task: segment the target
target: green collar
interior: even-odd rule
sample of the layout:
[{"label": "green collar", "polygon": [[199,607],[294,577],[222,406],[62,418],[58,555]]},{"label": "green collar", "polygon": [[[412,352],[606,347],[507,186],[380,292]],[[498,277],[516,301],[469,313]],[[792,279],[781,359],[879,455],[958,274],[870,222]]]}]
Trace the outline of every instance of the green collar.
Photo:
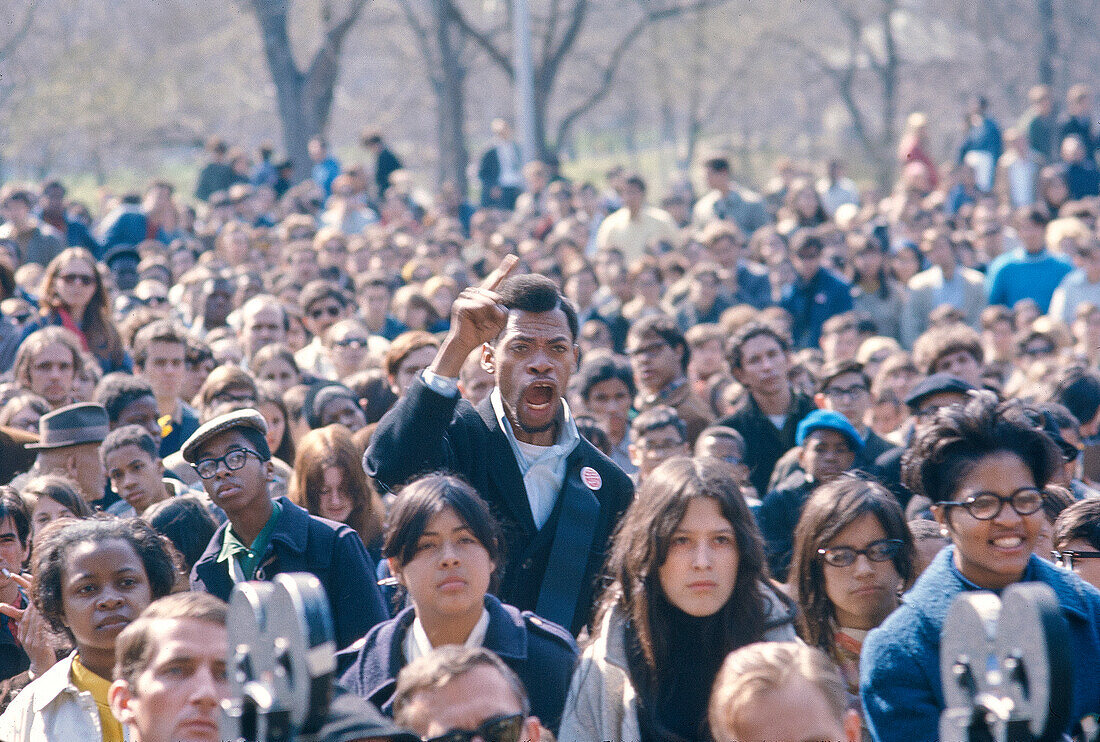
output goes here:
[{"label": "green collar", "polygon": [[229,562],[231,558],[236,560],[245,580],[253,579],[259,561],[266,551],[282,511],[282,504],[277,500],[272,500],[272,514],[250,547],[244,545],[233,529],[231,525],[227,527],[224,533],[223,544],[216,562]]}]

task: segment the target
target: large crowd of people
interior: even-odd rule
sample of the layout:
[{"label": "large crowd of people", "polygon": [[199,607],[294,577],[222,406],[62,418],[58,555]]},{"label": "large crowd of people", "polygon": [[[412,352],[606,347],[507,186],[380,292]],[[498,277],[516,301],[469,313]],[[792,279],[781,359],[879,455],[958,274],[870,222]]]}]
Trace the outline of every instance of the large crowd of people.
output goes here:
[{"label": "large crowd of people", "polygon": [[642,176],[613,167],[603,183],[570,181],[551,163],[523,161],[508,124],[498,120],[477,169],[477,200],[446,183],[430,195],[376,130],[362,133],[362,162],[342,163],[323,139],[311,141],[308,178],[264,144],[255,155],[212,138],[192,194],[161,181],[90,204],[69,199],[61,181],[3,184],[0,204],[0,740],[217,741],[219,704],[227,695],[226,601],[237,583],[298,571],[316,575],[330,602],[339,677],[329,739],[629,742],[936,739],[943,706],[939,634],[954,596],[1033,580],[1051,586],[1070,630],[1072,720],[1100,711],[1100,138],[1088,87],[1073,85],[1060,115],[1050,89],[1035,87],[1019,123],[1002,131],[987,101],[975,98],[951,160],[938,161],[923,113],[909,115],[890,192],[855,184],[839,163],[776,162],[774,178],[757,192],[737,179],[730,159],[716,152],[701,160],[702,187],[680,178],[658,196]]}]

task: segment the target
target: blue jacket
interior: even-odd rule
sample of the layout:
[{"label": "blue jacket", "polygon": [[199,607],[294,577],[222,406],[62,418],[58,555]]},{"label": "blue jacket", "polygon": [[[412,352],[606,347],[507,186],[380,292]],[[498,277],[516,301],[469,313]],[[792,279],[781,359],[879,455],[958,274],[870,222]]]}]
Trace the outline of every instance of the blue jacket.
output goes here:
[{"label": "blue jacket", "polygon": [[[310,572],[320,580],[329,599],[337,646],[345,647],[364,635],[371,628],[389,618],[376,583],[374,565],[358,534],[348,526],[314,516],[285,497],[279,497],[282,511],[265,553],[260,559],[256,572],[256,580],[269,580],[277,574],[289,572]],[[205,591],[227,601],[234,585],[226,563],[217,562],[228,521],[218,528],[205,551],[191,570],[191,589]]]},{"label": "blue jacket", "polygon": [[[522,680],[530,698],[532,712],[550,730],[557,732],[579,648],[567,630],[528,611],[521,611],[487,594],[484,599],[490,620],[482,647],[495,652]],[[403,653],[404,642],[415,617],[415,610],[411,605],[392,619],[373,628],[367,635],[337,654],[338,670],[342,673],[340,684],[350,691],[368,700],[388,715],[392,714],[392,704],[398,673],[407,663]]]},{"label": "blue jacket", "polygon": [[[954,546],[948,546],[941,551],[905,596],[903,604],[876,629],[870,632],[862,645],[860,690],[868,727],[875,742],[923,742],[938,739],[939,717],[945,706],[940,676],[940,635],[948,610],[958,594],[979,589],[960,575],[953,562]],[[1100,711],[1100,592],[1073,574],[1058,568],[1032,555],[1022,581],[1042,581],[1054,590],[1069,625],[1074,664],[1072,720]]]},{"label": "blue jacket", "polygon": [[822,267],[809,282],[803,283],[800,279],[788,289],[780,305],[791,314],[793,322],[792,329],[794,344],[797,348],[817,348],[822,326],[831,316],[852,310],[851,285]]}]

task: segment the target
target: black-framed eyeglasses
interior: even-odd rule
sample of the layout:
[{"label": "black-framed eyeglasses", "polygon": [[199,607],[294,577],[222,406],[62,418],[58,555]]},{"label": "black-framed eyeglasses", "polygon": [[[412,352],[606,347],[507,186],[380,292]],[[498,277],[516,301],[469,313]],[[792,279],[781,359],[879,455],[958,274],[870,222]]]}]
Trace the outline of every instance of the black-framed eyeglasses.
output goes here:
[{"label": "black-framed eyeglasses", "polygon": [[248,455],[255,456],[258,460],[263,461],[258,453],[249,449],[239,448],[231,450],[221,457],[203,459],[192,465],[198,475],[203,479],[210,479],[216,476],[220,464],[224,462],[226,467],[230,471],[236,471],[242,469],[246,464]]},{"label": "black-framed eyeglasses", "polygon": [[858,385],[846,388],[830,387],[824,390],[825,397],[837,400],[850,400],[859,398],[869,393],[869,389],[863,385]]},{"label": "black-framed eyeglasses", "polygon": [[979,520],[991,520],[997,517],[1006,503],[1010,504],[1017,514],[1021,516],[1031,515],[1042,508],[1042,494],[1040,490],[1033,488],[1021,488],[1008,497],[1003,497],[991,492],[981,492],[969,497],[963,501],[945,501],[938,504],[945,506],[964,507],[971,516]]},{"label": "black-framed eyeglasses", "polygon": [[430,738],[423,738],[423,742],[470,742],[474,739],[479,737],[486,742],[519,742],[525,718],[523,713],[506,716],[500,716],[489,719],[473,730],[452,730],[442,735]]},{"label": "black-framed eyeglasses", "polygon": [[1067,569],[1073,570],[1074,560],[1081,559],[1096,559],[1100,558],[1100,551],[1059,550],[1052,550],[1051,554],[1057,564]]},{"label": "black-framed eyeglasses", "polygon": [[840,546],[828,548],[820,548],[817,553],[822,556],[825,562],[836,567],[846,567],[854,564],[859,555],[863,555],[873,562],[883,562],[893,559],[904,545],[902,540],[896,539],[880,539],[869,544],[863,549],[857,549],[847,546]]}]

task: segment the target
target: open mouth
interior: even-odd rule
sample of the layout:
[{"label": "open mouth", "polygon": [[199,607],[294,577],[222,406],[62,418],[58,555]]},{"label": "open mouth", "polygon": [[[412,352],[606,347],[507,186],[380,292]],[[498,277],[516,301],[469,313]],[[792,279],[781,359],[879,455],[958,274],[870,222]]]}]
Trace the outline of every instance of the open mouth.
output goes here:
[{"label": "open mouth", "polygon": [[1006,549],[1010,550],[1020,548],[1024,543],[1024,539],[1018,535],[1006,535],[992,539],[991,543],[996,547],[1000,549]]},{"label": "open mouth", "polygon": [[543,411],[549,409],[552,405],[554,401],[555,391],[555,387],[551,384],[547,382],[536,382],[528,387],[523,396],[523,403],[534,411]]}]

